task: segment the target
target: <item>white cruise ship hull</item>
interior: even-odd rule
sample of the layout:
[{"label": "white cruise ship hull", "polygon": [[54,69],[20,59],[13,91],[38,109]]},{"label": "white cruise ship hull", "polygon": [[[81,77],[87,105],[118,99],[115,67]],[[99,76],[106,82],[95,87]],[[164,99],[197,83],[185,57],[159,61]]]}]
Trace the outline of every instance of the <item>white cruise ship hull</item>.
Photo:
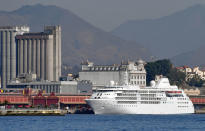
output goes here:
[{"label": "white cruise ship hull", "polygon": [[192,106],[184,108],[183,107],[179,107],[175,104],[137,104],[116,104],[118,103],[114,100],[98,99],[87,99],[86,102],[90,105],[93,110],[95,114],[187,114],[194,113],[194,107]]},{"label": "white cruise ship hull", "polygon": [[96,90],[89,99],[86,100],[87,104],[91,106],[91,107],[95,113],[96,114],[187,114],[194,113],[194,108],[193,104],[189,98],[184,92],[184,91],[180,89],[179,90],[177,86],[171,86],[168,79],[166,78],[162,78],[156,83],[158,84],[154,84],[150,87],[143,87],[127,85],[117,86],[119,85],[106,87]]}]

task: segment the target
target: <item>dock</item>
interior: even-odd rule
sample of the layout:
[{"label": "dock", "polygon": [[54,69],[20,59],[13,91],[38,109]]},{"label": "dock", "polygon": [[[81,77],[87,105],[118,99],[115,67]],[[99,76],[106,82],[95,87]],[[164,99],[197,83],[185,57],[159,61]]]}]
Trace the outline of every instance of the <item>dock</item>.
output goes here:
[{"label": "dock", "polygon": [[195,110],[195,114],[205,114],[205,110]]},{"label": "dock", "polygon": [[57,109],[3,109],[5,110],[0,110],[0,116],[63,116],[68,113],[67,110]]}]

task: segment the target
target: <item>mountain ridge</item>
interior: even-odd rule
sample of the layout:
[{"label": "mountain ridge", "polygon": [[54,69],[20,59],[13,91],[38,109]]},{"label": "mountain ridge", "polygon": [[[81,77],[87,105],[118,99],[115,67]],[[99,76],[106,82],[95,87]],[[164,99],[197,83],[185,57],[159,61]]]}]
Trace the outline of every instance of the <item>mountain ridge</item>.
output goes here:
[{"label": "mountain ridge", "polygon": [[173,14],[166,16],[154,19],[136,20],[132,20],[124,23],[112,31],[113,34],[118,36],[124,39],[129,40],[136,41],[140,43],[143,43],[145,47],[150,49],[151,53],[159,58],[171,58],[182,53],[192,51],[203,46],[205,41],[205,36],[204,38],[205,30],[205,14],[202,12],[205,12],[205,6],[198,4],[181,11],[173,13]]},{"label": "mountain ridge", "polygon": [[205,67],[205,61],[203,61],[203,60],[205,56],[204,52],[205,48],[205,45],[201,47],[192,51],[186,52],[175,56],[171,58],[171,62],[172,61],[174,65],[179,66],[187,65],[192,67],[197,66]]},{"label": "mountain ridge", "polygon": [[39,4],[36,5],[30,5],[24,6],[16,10],[9,12],[0,11],[0,25],[27,25],[31,27],[31,32],[37,32],[42,31],[45,25],[61,25],[62,29],[62,59],[64,64],[69,65],[79,65],[82,60],[89,60],[99,64],[104,63],[104,64],[109,63],[109,64],[121,62],[121,58],[136,60],[137,58],[148,59],[151,55],[148,50],[141,45],[135,42],[127,41],[115,36],[108,32],[106,32],[90,24],[79,17],[72,12],[68,10],[55,6],[47,6]]}]

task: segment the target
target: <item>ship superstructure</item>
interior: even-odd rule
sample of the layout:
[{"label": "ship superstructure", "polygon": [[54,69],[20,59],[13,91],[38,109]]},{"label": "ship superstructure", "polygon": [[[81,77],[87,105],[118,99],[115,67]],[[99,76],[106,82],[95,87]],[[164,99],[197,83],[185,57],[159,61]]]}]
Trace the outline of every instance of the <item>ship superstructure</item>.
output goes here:
[{"label": "ship superstructure", "polygon": [[178,89],[178,87],[176,86],[171,86],[168,79],[166,78],[162,78],[156,83],[153,81],[151,81],[151,86],[149,87],[142,87],[130,85],[129,84],[125,82],[125,84],[121,86],[114,85],[114,83],[111,83],[111,85],[97,90],[93,92],[92,96],[88,99],[86,101],[92,108],[96,115],[97,114],[181,114],[194,113],[194,107],[191,101],[187,95],[186,95],[182,89]]}]

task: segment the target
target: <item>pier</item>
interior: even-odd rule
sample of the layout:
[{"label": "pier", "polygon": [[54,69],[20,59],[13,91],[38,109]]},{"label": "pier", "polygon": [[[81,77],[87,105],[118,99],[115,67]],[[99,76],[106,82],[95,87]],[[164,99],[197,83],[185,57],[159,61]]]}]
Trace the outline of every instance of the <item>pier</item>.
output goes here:
[{"label": "pier", "polygon": [[189,96],[190,99],[194,105],[195,113],[198,114],[205,114],[205,95],[198,95],[194,96]]},{"label": "pier", "polygon": [[45,116],[50,115],[48,116],[53,115],[63,115],[67,114],[67,111],[66,110],[56,109],[2,109],[4,110],[0,110],[0,116],[27,116],[25,115],[34,116],[43,116],[47,115]]},{"label": "pier", "polygon": [[[6,111],[7,116],[8,115],[56,115],[60,115],[65,113],[69,113],[73,114],[77,112],[77,113],[88,112],[92,112],[90,107],[86,104],[85,99],[88,99],[90,96],[90,94],[73,95],[71,94],[46,94],[28,95],[9,93],[4,93],[0,94],[0,103],[1,105],[5,105],[6,109],[0,111],[0,115],[4,115]],[[198,114],[205,113],[205,95],[199,95],[197,96],[189,96],[194,105],[195,111]],[[64,110],[59,110],[58,107],[59,107]],[[14,106],[14,109],[9,109]],[[46,108],[50,107],[47,110]],[[44,106],[45,108],[44,110],[43,108]],[[38,109],[38,108],[42,108],[42,109]]]},{"label": "pier", "polygon": [[[91,96],[88,94],[75,95],[69,94],[58,94],[50,93],[52,94],[40,93],[31,95],[18,93],[3,93],[1,94],[0,95],[0,106],[4,107],[3,110],[1,109],[0,115],[4,115],[6,111],[7,116],[8,115],[56,115],[60,115],[66,113],[74,114],[77,113],[93,113],[90,107],[86,104],[85,99],[87,99]],[[55,110],[59,108],[63,110]]]}]

